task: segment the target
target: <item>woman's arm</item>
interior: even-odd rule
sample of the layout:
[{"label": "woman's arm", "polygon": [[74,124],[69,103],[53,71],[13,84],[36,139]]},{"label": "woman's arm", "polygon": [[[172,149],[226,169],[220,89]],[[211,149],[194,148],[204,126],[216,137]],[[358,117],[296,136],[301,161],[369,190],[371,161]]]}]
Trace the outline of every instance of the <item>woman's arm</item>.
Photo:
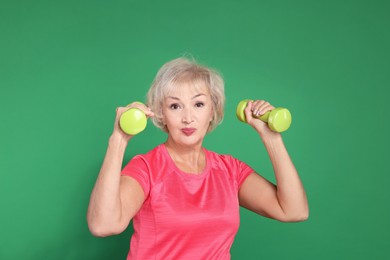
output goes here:
[{"label": "woman's arm", "polygon": [[252,114],[263,114],[267,111],[274,109],[269,103],[262,101],[256,101],[254,102],[249,102],[245,111],[246,115],[247,121],[259,134],[264,144],[272,163],[276,180],[276,185],[271,183],[256,173],[249,175],[242,185],[239,192],[240,205],[259,214],[285,222],[293,222],[306,220],[309,214],[307,198],[301,181],[297,171],[286,149],[280,134],[270,130],[266,124],[252,116]]},{"label": "woman's arm", "polygon": [[[144,200],[144,194],[141,185],[133,178],[125,176],[121,176],[121,169],[124,155],[128,142],[132,137],[123,133],[120,129],[118,122],[121,114],[130,107],[125,108],[118,108],[113,133],[110,138],[106,154],[99,174],[91,195],[87,215],[88,226],[92,234],[96,236],[106,236],[118,234],[125,230],[133,217],[138,211],[142,205]],[[149,117],[154,114],[140,104],[133,104],[129,106],[141,108]]]}]

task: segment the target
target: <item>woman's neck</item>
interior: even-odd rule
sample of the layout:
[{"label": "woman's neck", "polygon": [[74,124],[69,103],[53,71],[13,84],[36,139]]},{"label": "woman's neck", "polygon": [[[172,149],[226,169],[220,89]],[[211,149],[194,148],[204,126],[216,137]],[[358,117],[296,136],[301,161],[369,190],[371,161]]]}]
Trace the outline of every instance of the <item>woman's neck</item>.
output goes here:
[{"label": "woman's neck", "polygon": [[176,144],[168,139],[165,143],[165,146],[170,156],[178,168],[184,172],[197,174],[202,173],[204,169],[206,164],[206,160],[204,151],[201,145],[197,146],[191,146],[189,147]]}]

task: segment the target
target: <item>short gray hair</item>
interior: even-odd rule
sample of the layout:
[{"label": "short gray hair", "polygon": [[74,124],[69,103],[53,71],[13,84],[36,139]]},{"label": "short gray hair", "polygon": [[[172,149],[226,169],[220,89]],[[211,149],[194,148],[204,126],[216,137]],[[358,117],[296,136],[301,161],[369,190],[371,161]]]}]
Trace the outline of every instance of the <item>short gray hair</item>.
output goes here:
[{"label": "short gray hair", "polygon": [[213,117],[207,132],[210,132],[222,121],[224,114],[225,95],[224,94],[224,82],[222,76],[215,70],[199,64],[193,59],[181,57],[168,62],[163,65],[158,72],[147,94],[147,103],[150,108],[154,112],[155,116],[151,118],[153,123],[159,128],[168,133],[168,130],[163,122],[162,106],[165,99],[174,88],[178,86],[174,83],[183,82],[196,83],[200,81],[206,85],[210,93],[213,106]]}]

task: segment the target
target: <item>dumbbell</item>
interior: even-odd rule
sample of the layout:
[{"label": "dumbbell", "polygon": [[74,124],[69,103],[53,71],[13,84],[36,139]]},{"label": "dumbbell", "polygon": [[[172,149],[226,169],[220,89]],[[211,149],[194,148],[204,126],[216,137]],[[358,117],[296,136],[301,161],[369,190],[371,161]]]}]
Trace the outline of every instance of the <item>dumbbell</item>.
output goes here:
[{"label": "dumbbell", "polygon": [[[144,112],[141,110],[137,108],[130,108],[121,115],[119,122],[120,128],[121,128],[123,132],[129,135],[135,135],[141,132],[146,128],[147,122],[147,118]],[[140,102],[136,102],[141,104],[143,104]]]},{"label": "dumbbell", "polygon": [[[253,116],[268,124],[268,127],[272,130],[276,132],[284,132],[290,127],[292,119],[291,114],[288,109],[280,107],[267,112],[264,114],[260,116]],[[252,100],[247,99],[239,102],[237,106],[236,113],[237,116],[239,120],[246,123],[245,111],[244,111],[247,106],[248,102]]]}]

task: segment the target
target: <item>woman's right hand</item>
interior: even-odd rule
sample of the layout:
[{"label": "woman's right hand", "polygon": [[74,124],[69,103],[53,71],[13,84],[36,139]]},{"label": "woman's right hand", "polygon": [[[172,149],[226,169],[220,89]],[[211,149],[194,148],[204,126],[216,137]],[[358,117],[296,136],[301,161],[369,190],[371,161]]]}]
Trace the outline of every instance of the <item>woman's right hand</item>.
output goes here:
[{"label": "woman's right hand", "polygon": [[116,116],[115,120],[114,127],[113,135],[116,135],[122,138],[127,141],[128,141],[134,136],[124,133],[121,129],[119,123],[120,118],[123,113],[132,108],[136,108],[139,109],[144,112],[147,118],[155,116],[154,115],[154,114],[150,109],[150,108],[143,104],[139,102],[134,102],[124,107],[118,107],[116,110]]}]

